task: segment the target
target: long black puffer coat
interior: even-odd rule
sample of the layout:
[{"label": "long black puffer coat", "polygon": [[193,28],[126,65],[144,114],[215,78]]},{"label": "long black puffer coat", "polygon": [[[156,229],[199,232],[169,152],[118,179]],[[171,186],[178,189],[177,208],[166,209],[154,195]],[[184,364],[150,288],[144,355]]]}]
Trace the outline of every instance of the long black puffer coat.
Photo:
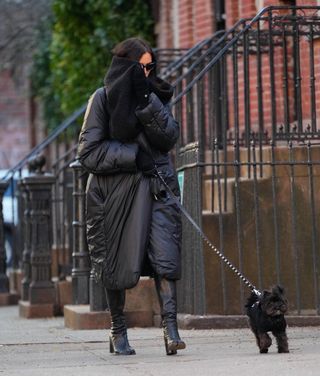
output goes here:
[{"label": "long black puffer coat", "polygon": [[[180,255],[181,243],[181,218],[179,208],[169,195],[165,195],[159,200],[154,200],[150,193],[150,178],[138,171],[135,161],[139,146],[135,139],[123,142],[110,138],[108,102],[105,88],[100,88],[90,97],[79,139],[78,156],[80,162],[86,170],[90,172],[86,191],[87,203],[87,238],[93,271],[97,279],[101,278],[105,286],[110,289],[121,289],[134,287],[138,281],[146,259],[150,262],[153,272],[168,279],[178,280],[181,275]],[[161,102],[155,93],[149,95],[149,104],[141,110],[137,110],[136,114],[152,149],[152,154],[159,171],[176,196],[180,195],[177,177],[168,153],[173,147],[179,135],[179,127],[168,107]]]}]

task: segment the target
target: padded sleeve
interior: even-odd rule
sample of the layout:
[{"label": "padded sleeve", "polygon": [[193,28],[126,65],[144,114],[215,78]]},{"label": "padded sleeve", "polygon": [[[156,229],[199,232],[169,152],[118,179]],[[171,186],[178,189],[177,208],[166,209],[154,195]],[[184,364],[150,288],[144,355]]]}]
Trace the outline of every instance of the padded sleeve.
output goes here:
[{"label": "padded sleeve", "polygon": [[100,88],[89,99],[82,127],[80,134],[77,155],[80,162],[87,171],[96,174],[109,174],[119,172],[134,172],[137,170],[135,161],[138,148],[137,143],[122,143],[116,140],[110,140],[108,131],[109,117],[106,105],[106,96],[104,88]]},{"label": "padded sleeve", "polygon": [[162,152],[168,152],[173,148],[179,136],[179,124],[174,118],[168,106],[165,106],[155,94],[152,92],[149,98],[149,104],[145,108],[141,109],[138,107],[136,111],[136,115],[143,126],[147,137],[151,145]]}]

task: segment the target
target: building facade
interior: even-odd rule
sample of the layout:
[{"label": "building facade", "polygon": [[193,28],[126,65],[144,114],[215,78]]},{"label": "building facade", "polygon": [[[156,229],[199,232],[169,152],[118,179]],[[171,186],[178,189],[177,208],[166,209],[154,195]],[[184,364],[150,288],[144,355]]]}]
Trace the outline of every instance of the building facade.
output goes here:
[{"label": "building facade", "polygon": [[[191,63],[182,67],[173,79],[177,83],[176,93],[180,101],[175,107],[176,115],[182,127],[178,165],[179,171],[184,171],[184,205],[203,229],[214,245],[261,290],[277,282],[287,287],[291,312],[306,312],[320,314],[319,247],[320,236],[318,223],[320,203],[317,193],[320,186],[319,172],[320,106],[320,33],[319,17],[320,2],[315,0],[303,1],[242,0],[208,1],[177,0],[161,2],[158,23],[158,46],[162,48],[191,48],[207,37],[213,43],[205,44]],[[187,223],[184,235],[183,263],[184,277],[179,296],[181,311],[190,313],[238,314],[243,312],[246,291],[238,279],[201,239],[197,242],[194,228]],[[227,30],[222,39],[211,38],[218,30]],[[308,284],[308,294],[302,293]]]},{"label": "building facade", "polygon": [[[219,30],[230,30],[240,19],[251,19],[267,6],[315,6],[320,5],[320,1],[316,0],[303,1],[299,0],[241,0],[237,1],[227,0],[176,0],[172,1],[162,0],[159,5],[159,15],[156,29],[158,48],[188,49],[206,38],[210,38]],[[274,86],[273,94],[264,86],[264,122],[270,124],[272,120],[270,107],[272,95],[277,96],[277,123],[289,123],[296,121],[303,122],[307,127],[311,120],[312,112],[310,105],[313,94],[310,89],[310,77],[316,77],[320,74],[318,61],[320,57],[319,38],[315,37],[311,47],[309,38],[303,38],[303,30],[299,35],[299,51],[294,51],[294,38],[286,37],[287,56],[283,57],[283,47],[274,49]],[[251,123],[258,123],[258,97],[256,88],[258,84],[257,60],[252,56],[248,60],[248,66],[250,78],[249,87]],[[262,70],[261,74],[261,82],[268,86],[271,80],[270,65],[267,54],[262,54],[261,59]],[[242,77],[244,68],[242,59],[239,57],[238,61],[239,101],[243,101],[243,84],[246,78]],[[314,88],[315,100],[318,116],[320,113],[320,86],[316,84]],[[240,125],[244,126],[246,109],[241,105],[239,109]],[[229,111],[230,119],[228,126],[231,130],[235,126],[231,115],[235,111],[231,102]],[[299,109],[295,95],[295,89],[297,85],[301,86],[299,96]],[[227,63],[228,68],[228,80],[232,75],[232,65]],[[287,85],[287,94],[284,94],[283,84]],[[232,96],[233,88],[229,86],[229,92]],[[297,60],[295,55],[297,52],[300,56]],[[299,75],[300,83],[295,81]],[[280,26],[279,32],[285,32]],[[284,74],[287,76],[285,84]],[[314,55],[311,62],[311,53]],[[262,23],[259,27],[264,27]]]},{"label": "building facade", "polygon": [[216,30],[232,27],[240,18],[252,18],[261,10],[265,7],[272,5],[295,5],[299,6],[308,5],[320,5],[319,0],[236,0],[162,0],[157,2],[159,11],[157,23],[155,31],[157,35],[157,47],[162,48],[191,48],[193,45],[207,37],[211,36]]},{"label": "building facade", "polygon": [[12,167],[22,159],[27,153],[41,138],[41,130],[37,129],[36,110],[36,104],[34,99],[31,94],[30,70],[31,66],[32,58],[37,41],[36,37],[39,23],[42,18],[50,12],[50,1],[44,0],[26,0],[18,1],[12,0],[0,2],[0,169],[7,169]]}]

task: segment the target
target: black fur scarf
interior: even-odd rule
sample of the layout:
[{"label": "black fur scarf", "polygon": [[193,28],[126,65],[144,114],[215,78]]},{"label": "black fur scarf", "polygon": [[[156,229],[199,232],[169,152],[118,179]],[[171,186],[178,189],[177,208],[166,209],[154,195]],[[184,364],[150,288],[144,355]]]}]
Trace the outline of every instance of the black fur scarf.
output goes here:
[{"label": "black fur scarf", "polygon": [[[110,118],[110,123],[109,125],[111,138],[123,141],[131,141],[136,138],[138,134],[142,131],[142,127],[134,113],[138,104],[136,98],[133,83],[133,69],[137,62],[124,58],[114,56],[104,81],[106,87],[108,104],[108,110]],[[155,75],[153,70],[148,78],[150,91],[154,92],[164,104],[169,102],[173,94],[173,90],[172,86]]]}]

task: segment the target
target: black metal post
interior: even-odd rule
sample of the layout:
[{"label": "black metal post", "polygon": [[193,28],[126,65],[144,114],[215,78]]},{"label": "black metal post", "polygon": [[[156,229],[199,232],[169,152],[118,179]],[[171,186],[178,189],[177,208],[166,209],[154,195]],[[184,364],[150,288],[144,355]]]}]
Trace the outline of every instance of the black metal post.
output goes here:
[{"label": "black metal post", "polygon": [[30,231],[31,269],[31,282],[29,288],[29,300],[30,304],[55,304],[55,291],[53,282],[51,280],[51,252],[52,238],[51,217],[52,189],[55,179],[53,175],[49,174],[44,174],[40,171],[42,166],[39,167],[35,174],[29,176],[23,179],[23,183],[25,187],[30,200]]},{"label": "black metal post", "polygon": [[73,187],[74,185],[73,198],[74,202],[73,209],[73,250],[72,257],[73,261],[72,276],[72,288],[73,304],[89,304],[89,287],[90,263],[88,249],[86,240],[85,203],[85,189],[87,178],[87,174],[77,159],[75,162],[71,163],[70,167],[73,168]]},{"label": "black metal post", "polygon": [[9,280],[6,274],[6,252],[5,248],[4,229],[3,213],[2,208],[3,210],[2,202],[3,196],[9,184],[9,182],[5,181],[4,182],[0,182],[0,293],[8,293],[9,291]]},{"label": "black metal post", "polygon": [[30,202],[28,193],[22,180],[19,183],[19,188],[21,196],[22,196],[24,209],[23,214],[23,218],[20,220],[24,223],[22,227],[24,232],[24,246],[22,254],[22,263],[23,275],[21,293],[21,300],[25,301],[29,301],[29,288],[31,280],[31,232],[30,209]]},{"label": "black metal post", "polygon": [[[182,218],[182,247],[183,251],[182,264],[182,277],[178,284],[178,311],[191,314],[202,315],[206,313],[206,295],[205,282],[203,242],[201,238],[188,221]],[[202,197],[201,170],[198,166],[192,169],[186,169],[183,174],[184,181],[183,186],[188,188],[183,190],[183,204],[197,224],[202,228],[202,213],[201,209]],[[193,143],[180,150],[179,159],[179,166],[181,167],[193,163],[199,163],[198,148],[198,143]]]},{"label": "black metal post", "polygon": [[[18,270],[23,268],[23,254],[25,238],[24,220],[25,202],[23,194],[21,171],[20,172],[20,176],[17,180],[17,187],[13,186],[13,197],[15,197],[17,208],[17,212],[14,212],[14,225],[12,231],[13,240],[13,244],[12,267],[14,272],[17,272]],[[16,181],[12,177],[12,182]]]}]

